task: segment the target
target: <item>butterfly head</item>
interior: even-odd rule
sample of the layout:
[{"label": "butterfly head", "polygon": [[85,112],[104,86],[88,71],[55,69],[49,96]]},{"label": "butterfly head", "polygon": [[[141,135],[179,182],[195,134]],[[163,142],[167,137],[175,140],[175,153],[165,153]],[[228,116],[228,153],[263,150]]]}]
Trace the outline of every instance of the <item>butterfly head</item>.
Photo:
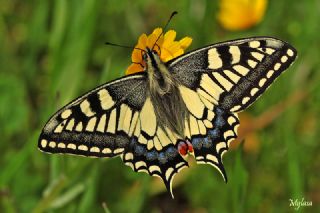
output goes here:
[{"label": "butterfly head", "polygon": [[148,47],[146,47],[146,50],[142,53],[143,57],[142,57],[144,62],[146,63],[147,67],[152,65],[157,66],[155,65],[161,61],[160,58],[159,54],[155,49],[151,49]]},{"label": "butterfly head", "polygon": [[167,67],[163,61],[161,60],[159,55],[157,51],[153,49],[151,49],[147,47],[145,52],[143,56],[143,59],[146,65],[145,70],[147,72],[149,81],[150,89],[158,93],[163,94],[170,92],[170,88],[171,89],[173,84],[173,80],[171,75]]}]

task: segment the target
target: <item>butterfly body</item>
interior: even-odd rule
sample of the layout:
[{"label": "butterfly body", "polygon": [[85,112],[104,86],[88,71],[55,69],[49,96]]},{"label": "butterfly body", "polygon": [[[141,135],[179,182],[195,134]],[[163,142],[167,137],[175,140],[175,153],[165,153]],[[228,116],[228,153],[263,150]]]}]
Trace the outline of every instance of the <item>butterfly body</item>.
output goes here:
[{"label": "butterfly body", "polygon": [[159,55],[155,51],[151,51],[148,47],[144,59],[146,62],[146,73],[148,76],[148,82],[149,88],[147,88],[151,101],[155,107],[154,106],[155,114],[157,119],[158,125],[164,128],[168,128],[183,139],[184,135],[184,128],[185,120],[187,119],[188,111],[185,105],[178,88],[179,82],[172,76],[171,72],[165,63],[161,62]]},{"label": "butterfly body", "polygon": [[189,165],[183,157],[189,152],[193,153],[197,163],[212,165],[227,179],[222,162],[222,156],[228,149],[231,141],[237,137],[237,129],[239,125],[238,113],[251,105],[296,58],[296,50],[290,45],[278,39],[267,37],[253,37],[214,44],[198,49],[167,62],[163,62],[155,51],[147,48],[144,52],[145,71],[118,79],[98,87],[68,104],[51,117],[43,129],[39,139],[39,146],[40,150],[51,153],[68,153],[87,156],[108,157],[120,156],[125,164],[129,166],[136,172],[142,171],[161,178],[172,194],[172,181],[175,174]]}]

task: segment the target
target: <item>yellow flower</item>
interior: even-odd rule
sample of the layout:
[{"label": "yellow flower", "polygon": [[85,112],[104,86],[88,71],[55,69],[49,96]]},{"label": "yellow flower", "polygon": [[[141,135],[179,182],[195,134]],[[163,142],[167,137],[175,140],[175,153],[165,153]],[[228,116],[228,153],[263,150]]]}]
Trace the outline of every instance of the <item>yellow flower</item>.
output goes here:
[{"label": "yellow flower", "polygon": [[225,29],[230,30],[241,30],[249,28],[259,23],[262,19],[265,13],[266,8],[267,4],[267,0],[220,0],[220,10],[218,14],[218,19],[221,24]]},{"label": "yellow flower", "polygon": [[192,39],[189,37],[185,37],[179,41],[175,41],[176,36],[176,32],[174,30],[170,30],[163,35],[161,28],[156,28],[148,37],[146,34],[142,34],[138,39],[138,43],[132,53],[132,63],[126,71],[126,75],[144,71],[146,65],[143,59],[143,52],[140,50],[146,50],[147,47],[151,49],[153,48],[158,54],[163,62],[166,62],[183,54],[186,48],[190,46]]}]

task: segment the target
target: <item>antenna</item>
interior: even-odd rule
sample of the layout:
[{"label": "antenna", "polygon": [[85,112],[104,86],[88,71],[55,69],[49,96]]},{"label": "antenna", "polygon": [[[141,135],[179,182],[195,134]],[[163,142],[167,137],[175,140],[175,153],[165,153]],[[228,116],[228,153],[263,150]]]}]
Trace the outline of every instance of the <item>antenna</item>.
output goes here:
[{"label": "antenna", "polygon": [[173,11],[170,16],[164,27],[162,32],[157,39],[152,48],[153,49],[156,45],[157,41],[160,39],[167,27],[173,17],[179,13],[177,11]]},{"label": "antenna", "polygon": [[[158,40],[160,39],[167,27],[173,17],[177,14],[179,13],[177,11],[173,11],[170,16],[164,27],[162,32],[161,33],[158,37],[152,48],[153,50],[155,46],[158,46],[159,48],[160,50],[160,48],[157,44]],[[140,48],[129,46],[117,44],[109,42],[105,42],[105,45],[107,45],[119,47],[132,49],[136,49],[141,51],[145,53],[146,53],[146,50],[144,50]]]},{"label": "antenna", "polygon": [[119,47],[133,49],[137,49],[141,51],[146,52],[146,51],[140,48],[129,46],[117,44],[109,42],[105,42],[105,45],[107,45]]}]

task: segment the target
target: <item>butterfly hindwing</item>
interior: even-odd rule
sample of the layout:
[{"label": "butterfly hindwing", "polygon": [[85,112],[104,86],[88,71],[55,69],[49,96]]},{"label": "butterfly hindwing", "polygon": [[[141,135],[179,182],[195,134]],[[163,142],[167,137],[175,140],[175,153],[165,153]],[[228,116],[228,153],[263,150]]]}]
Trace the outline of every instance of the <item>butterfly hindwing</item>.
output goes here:
[{"label": "butterfly hindwing", "polygon": [[150,99],[150,97],[147,97],[138,116],[138,119],[129,143],[125,148],[124,152],[121,156],[124,163],[132,168],[135,172],[145,172],[152,176],[158,176],[163,180],[168,190],[172,193],[172,183],[174,175],[184,168],[188,166],[188,164],[179,154],[175,146],[181,138],[167,128],[161,127],[158,122],[153,104]]},{"label": "butterfly hindwing", "polygon": [[171,61],[167,64],[172,71],[175,78],[184,85],[198,92],[204,98],[211,103],[231,112],[239,112],[251,105],[294,60],[296,56],[296,50],[288,44],[280,40],[268,37],[258,37],[254,38],[242,39],[220,43],[205,47],[191,52]]},{"label": "butterfly hindwing", "polygon": [[195,158],[198,164],[208,164],[216,168],[222,175],[225,181],[227,181],[227,176],[223,166],[222,159],[223,154],[229,149],[230,143],[232,141],[237,137],[237,129],[239,125],[239,120],[236,114],[226,112],[222,109],[216,107],[213,111],[214,115],[215,115],[211,122],[212,122],[212,128],[207,128],[207,135],[191,135],[191,142],[193,146]]}]

